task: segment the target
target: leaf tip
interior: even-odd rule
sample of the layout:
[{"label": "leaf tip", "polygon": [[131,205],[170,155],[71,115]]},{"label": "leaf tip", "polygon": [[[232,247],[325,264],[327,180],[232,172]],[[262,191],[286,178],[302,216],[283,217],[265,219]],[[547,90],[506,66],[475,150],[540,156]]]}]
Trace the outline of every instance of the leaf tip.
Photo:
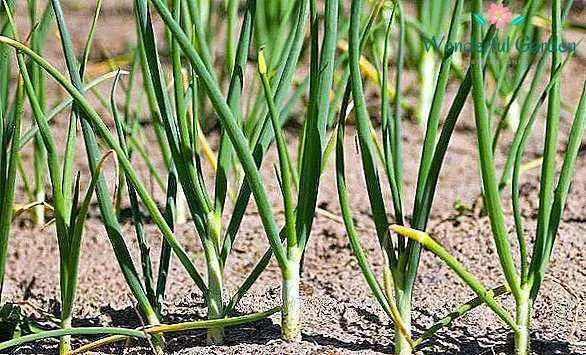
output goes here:
[{"label": "leaf tip", "polygon": [[416,241],[422,244],[424,244],[424,243],[429,236],[425,233],[417,230],[400,225],[392,225],[391,224],[390,229],[396,233],[403,236]]},{"label": "leaf tip", "polygon": [[268,70],[264,54],[264,47],[261,47],[261,48],[258,53],[258,69],[260,74],[262,75],[266,75],[268,71]]}]

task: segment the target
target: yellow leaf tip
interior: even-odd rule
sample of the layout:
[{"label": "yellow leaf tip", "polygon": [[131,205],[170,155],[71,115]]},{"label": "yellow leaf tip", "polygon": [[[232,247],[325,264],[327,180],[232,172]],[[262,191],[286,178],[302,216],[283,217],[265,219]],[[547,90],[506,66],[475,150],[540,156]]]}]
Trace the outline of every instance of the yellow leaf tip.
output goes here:
[{"label": "yellow leaf tip", "polygon": [[407,227],[399,225],[392,225],[391,224],[390,229],[396,233],[403,236],[416,241],[424,245],[424,241],[429,237],[426,233]]},{"label": "yellow leaf tip", "polygon": [[268,71],[268,70],[264,54],[264,47],[260,49],[258,55],[258,69],[260,74],[262,75],[266,75]]}]

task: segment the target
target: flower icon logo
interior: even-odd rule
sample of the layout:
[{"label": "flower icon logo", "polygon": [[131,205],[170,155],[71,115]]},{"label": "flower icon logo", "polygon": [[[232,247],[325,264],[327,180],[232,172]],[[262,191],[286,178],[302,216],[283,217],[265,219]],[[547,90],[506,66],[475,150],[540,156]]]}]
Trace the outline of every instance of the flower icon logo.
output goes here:
[{"label": "flower icon logo", "polygon": [[503,29],[507,27],[511,22],[513,18],[513,14],[507,6],[500,4],[493,3],[488,6],[487,12],[487,17],[488,21],[491,25],[495,25],[499,29]]},{"label": "flower icon logo", "polygon": [[521,15],[515,17],[511,10],[506,6],[502,4],[492,3],[488,6],[486,13],[486,17],[481,14],[474,13],[474,19],[483,26],[488,24],[493,25],[499,29],[503,29],[507,27],[511,24],[515,26],[519,26],[524,23],[525,17]]}]

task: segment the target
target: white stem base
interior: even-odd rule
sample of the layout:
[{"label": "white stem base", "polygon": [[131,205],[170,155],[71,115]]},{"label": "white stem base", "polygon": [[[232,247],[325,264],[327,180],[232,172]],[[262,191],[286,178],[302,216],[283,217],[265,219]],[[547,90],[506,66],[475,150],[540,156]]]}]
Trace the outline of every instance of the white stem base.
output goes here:
[{"label": "white stem base", "polygon": [[[67,335],[60,338],[59,349],[59,354],[63,355],[65,354],[69,354],[71,351],[71,336]],[[61,322],[61,327],[62,329],[66,329],[71,328],[72,320],[71,316],[62,319]]]},{"label": "white stem base", "polygon": [[515,355],[525,355],[530,353],[530,339],[529,335],[531,312],[531,302],[529,299],[529,290],[522,290],[522,294],[520,300],[518,300],[516,312],[516,320],[518,329],[515,333],[514,339],[515,341]]},{"label": "white stem base", "polygon": [[426,51],[423,55],[419,68],[421,85],[420,90],[418,119],[418,123],[424,126],[426,125],[433,100],[435,90],[436,76],[436,60],[434,54]]},{"label": "white stem base", "polygon": [[[406,293],[400,289],[395,289],[395,295],[397,302],[397,307],[401,316],[404,326],[409,335],[411,332],[411,298],[410,294]],[[411,346],[399,328],[395,325],[395,355],[408,355],[412,354]]]},{"label": "white stem base", "polygon": [[[40,205],[34,207],[33,210],[33,214],[34,222],[36,226],[43,226],[45,223],[45,213],[44,208],[45,208],[44,204],[40,204]],[[36,192],[35,197],[35,201],[37,201],[41,202],[45,201],[45,192],[42,190]]]},{"label": "white stem base", "polygon": [[182,188],[181,184],[178,184],[177,188],[176,209],[175,220],[175,224],[182,225],[186,223],[188,218],[187,203],[185,195]]},{"label": "white stem base", "polygon": [[300,268],[299,262],[291,262],[288,268],[283,273],[282,298],[283,303],[282,308],[282,339],[288,342],[299,342],[301,341],[300,302],[299,288],[300,278],[299,272]]},{"label": "white stem base", "polygon": [[[516,100],[512,103],[506,118],[506,123],[510,130],[514,132],[517,130],[519,125],[521,112],[520,106],[518,100]],[[505,98],[505,102],[509,102],[511,100],[512,96],[513,95],[509,95]]]},{"label": "white stem base", "polygon": [[[223,317],[224,308],[223,301],[223,272],[216,254],[210,252],[208,254],[210,258],[208,261],[208,282],[209,286],[208,307],[208,319],[218,319]],[[224,328],[220,327],[221,328],[211,328],[207,330],[207,339],[206,341],[208,345],[222,345],[224,338]],[[208,245],[207,247],[213,248],[213,246]]]}]

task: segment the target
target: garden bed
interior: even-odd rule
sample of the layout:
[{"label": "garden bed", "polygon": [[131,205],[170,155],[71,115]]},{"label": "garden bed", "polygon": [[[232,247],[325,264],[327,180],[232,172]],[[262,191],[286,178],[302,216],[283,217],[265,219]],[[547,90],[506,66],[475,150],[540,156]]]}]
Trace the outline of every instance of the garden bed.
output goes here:
[{"label": "garden bed", "polygon": [[[184,354],[233,353],[239,354],[310,353],[391,353],[395,327],[372,296],[351,251],[343,222],[326,214],[340,215],[333,155],[321,181],[318,205],[322,211],[317,214],[307,251],[301,281],[303,340],[296,345],[280,341],[280,314],[255,323],[227,329],[224,346],[205,346],[206,336],[204,330],[165,335],[168,353]],[[586,240],[586,150],[584,143],[577,162],[575,177],[549,270],[532,316],[532,351],[536,354],[586,354]],[[471,105],[467,104],[454,134],[442,173],[428,231],[488,286],[495,287],[505,282],[498,262],[488,219],[476,205],[480,191],[474,118]],[[73,326],[111,326],[133,328],[141,325],[135,302],[127,286],[100,220],[97,204],[92,206],[83,239]],[[53,225],[42,229],[34,226],[25,213],[12,228],[2,301],[21,302],[25,313],[42,324],[50,316],[59,316],[59,253]],[[481,306],[458,320],[431,339],[421,351],[426,354],[507,354],[514,350],[511,333],[490,310]],[[474,297],[474,293],[457,279],[451,270],[431,253],[423,252],[414,293],[413,330],[417,335],[459,305]],[[132,8],[124,5],[111,5],[106,2],[96,35],[95,52],[88,71],[104,69],[104,58],[122,58],[135,40]],[[351,206],[366,250],[378,276],[382,260],[371,221],[370,211],[353,130],[349,128],[346,141],[347,176]],[[268,247],[267,239],[254,206],[251,202],[224,274],[227,289],[233,292]],[[206,310],[202,296],[177,259],[173,256],[162,323],[179,322],[205,318]],[[262,311],[281,305],[280,272],[274,260],[236,309],[239,315]],[[406,120],[403,135],[405,147],[405,187],[408,191],[405,210],[410,211],[424,131],[417,125]],[[521,191],[523,212],[530,230],[534,231],[538,204],[539,168],[527,172]],[[563,77],[563,100],[575,107],[583,84],[571,75],[586,71],[583,51],[569,64]],[[205,269],[203,252],[192,224],[188,223],[176,227],[176,236],[201,270]],[[80,40],[85,39],[87,20],[93,12],[80,1],[67,1],[66,11],[71,28]],[[267,189],[276,211],[280,208],[278,191],[271,167],[278,162],[276,150],[272,147],[262,167]],[[106,353],[143,354],[147,348],[145,343],[134,341],[100,349]],[[56,353],[58,340],[46,340],[20,347],[16,353]],[[129,209],[123,228],[136,265],[140,259]],[[154,260],[158,260],[162,237],[153,224],[147,224],[146,229]],[[544,125],[541,119],[527,150],[527,157],[539,157]],[[61,50],[54,35],[46,51],[49,60],[60,61]],[[53,126],[61,149],[67,133],[67,125],[58,120]],[[573,113],[563,112],[561,125],[564,138],[569,130]],[[87,176],[85,154],[79,154],[77,166]],[[147,182],[148,170],[142,163],[136,163],[142,179]],[[50,99],[61,97],[63,92],[50,84]],[[110,187],[114,184],[114,172],[110,165],[105,171]],[[217,131],[207,135],[215,151],[218,144]],[[448,85],[448,96],[450,103],[458,86]],[[502,147],[510,144],[511,131],[505,131]],[[23,162],[30,164],[31,150],[23,151]],[[153,186],[154,195],[159,203],[165,195]],[[296,134],[286,134],[290,144],[296,146]],[[86,343],[88,338],[75,337],[74,346]],[[510,212],[507,205],[508,228],[514,229]],[[497,163],[503,165],[503,152],[497,150]],[[161,156],[155,155],[155,165],[163,166]],[[378,98],[371,96],[372,107],[378,106]],[[289,124],[289,133],[300,128]],[[17,200],[23,196],[23,191],[17,191]],[[408,81],[416,75],[407,73]],[[389,200],[391,192],[383,191]]]}]

